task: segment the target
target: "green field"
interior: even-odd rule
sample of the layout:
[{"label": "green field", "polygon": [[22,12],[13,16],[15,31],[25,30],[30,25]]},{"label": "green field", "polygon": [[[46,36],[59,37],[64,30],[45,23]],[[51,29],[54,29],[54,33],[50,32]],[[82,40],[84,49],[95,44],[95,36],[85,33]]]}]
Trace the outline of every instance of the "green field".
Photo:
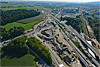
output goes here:
[{"label": "green field", "polygon": [[1,60],[1,66],[32,66],[36,67],[36,61],[34,61],[35,57],[33,59],[33,56],[29,55],[25,55],[20,58],[15,58],[17,57],[9,59],[7,56],[3,57]]},{"label": "green field", "polygon": [[20,9],[25,9],[32,10],[33,9],[37,11],[37,8],[40,13],[40,9],[37,7],[23,7],[21,8],[0,8],[0,9],[5,10],[9,10]]},{"label": "green field", "polygon": [[26,30],[31,29],[33,25],[37,24],[39,22],[43,20],[41,18],[41,20],[34,22],[29,23],[23,26],[22,27]]},{"label": "green field", "polygon": [[43,18],[41,17],[33,17],[24,19],[16,21],[20,23],[26,23],[24,24],[28,23],[40,20],[41,19]]},{"label": "green field", "polygon": [[42,16],[43,18],[43,14],[40,15],[35,17],[33,17],[24,19],[16,21],[16,22],[9,23],[5,25],[0,26],[1,27],[7,29],[5,30],[9,30],[9,29],[14,27],[14,26],[18,27],[22,26],[25,30],[31,29],[33,25],[34,25],[39,22],[43,20]]},{"label": "green field", "polygon": [[0,26],[1,27],[7,29],[5,30],[10,30],[8,29],[15,27],[13,26],[19,27],[25,24],[22,23],[14,22],[10,23],[9,23],[3,26]]},{"label": "green field", "polygon": [[9,29],[14,27],[14,26],[18,27],[22,26],[25,30],[31,29],[33,25],[34,25],[39,22],[43,20],[41,19],[38,21],[32,22],[27,24],[15,22],[7,24],[3,26],[0,26],[1,27],[7,29],[5,30],[9,30]]}]

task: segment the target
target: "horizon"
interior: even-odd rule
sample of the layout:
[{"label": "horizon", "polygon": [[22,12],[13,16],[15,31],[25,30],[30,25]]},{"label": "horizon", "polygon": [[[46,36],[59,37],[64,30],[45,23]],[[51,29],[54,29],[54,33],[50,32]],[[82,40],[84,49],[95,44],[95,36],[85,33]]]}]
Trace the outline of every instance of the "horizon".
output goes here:
[{"label": "horizon", "polygon": [[68,0],[67,1],[63,0],[27,0],[29,1],[26,0],[13,0],[15,1],[11,0],[1,0],[1,2],[21,2],[25,1],[26,2],[30,2],[30,1],[33,2],[31,1],[35,2],[34,1],[47,2],[68,2],[72,3],[70,2],[75,3],[73,2],[78,3],[82,3],[95,2],[100,2],[99,0],[87,0],[89,1],[85,0],[80,0],[82,1],[76,0],[70,0],[72,1]]}]

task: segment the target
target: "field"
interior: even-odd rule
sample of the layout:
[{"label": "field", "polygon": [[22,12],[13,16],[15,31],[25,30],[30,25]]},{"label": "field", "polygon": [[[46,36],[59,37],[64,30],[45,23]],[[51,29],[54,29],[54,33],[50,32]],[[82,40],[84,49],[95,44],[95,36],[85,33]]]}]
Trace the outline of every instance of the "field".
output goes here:
[{"label": "field", "polygon": [[20,9],[28,9],[29,10],[33,9],[37,11],[37,8],[40,13],[40,9],[37,7],[23,7],[21,8],[0,8],[0,9],[5,10],[9,10]]},{"label": "field", "polygon": [[25,55],[19,58],[17,58],[15,57],[10,59],[6,56],[1,59],[1,65],[2,67],[5,66],[17,66],[15,67],[22,66],[31,66],[36,67],[35,55],[34,57],[31,55]]},{"label": "field", "polygon": [[8,30],[13,27],[16,26],[17,27],[21,26],[26,30],[31,29],[33,25],[34,25],[39,22],[43,20],[43,14],[40,15],[35,17],[33,17],[24,19],[16,21],[16,22],[9,23],[5,25],[1,26],[0,27],[5,28],[7,30]]},{"label": "field", "polygon": [[20,23],[26,23],[24,24],[32,22],[37,21],[43,18],[43,14],[40,15],[35,17],[33,17],[20,20],[16,21]]},{"label": "field", "polygon": [[39,22],[43,20],[41,18],[41,20],[34,22],[29,23],[23,26],[22,27],[26,30],[31,29],[33,25],[37,24]]}]

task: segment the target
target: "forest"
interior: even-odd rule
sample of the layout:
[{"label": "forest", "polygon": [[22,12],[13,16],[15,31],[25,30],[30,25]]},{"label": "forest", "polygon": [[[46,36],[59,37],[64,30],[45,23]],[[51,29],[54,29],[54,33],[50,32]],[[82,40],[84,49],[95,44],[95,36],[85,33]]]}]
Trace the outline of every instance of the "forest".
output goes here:
[{"label": "forest", "polygon": [[3,53],[8,53],[12,55],[16,54],[17,56],[22,55],[24,55],[28,53],[29,49],[29,48],[26,44],[25,46],[25,42],[27,38],[27,36],[22,36],[24,37],[21,37],[11,41],[11,42],[8,43],[8,45],[2,47],[2,49],[1,49]]},{"label": "forest", "polygon": [[1,39],[3,40],[13,38],[20,35],[24,33],[24,28],[22,27],[12,27],[14,28],[10,28],[7,32],[5,28],[0,28],[1,32],[1,36],[2,38]]},{"label": "forest", "polygon": [[40,14],[41,13],[34,10],[20,9],[16,9],[14,10],[6,10],[8,11],[1,10],[1,17],[0,15],[1,19],[0,17],[1,25],[5,25],[5,24],[13,22],[19,20],[32,17],[36,16]]},{"label": "forest", "polygon": [[26,44],[27,44],[29,48],[30,48],[38,54],[47,64],[51,65],[52,63],[51,55],[50,54],[48,50],[45,46],[44,47],[40,41],[39,41],[34,37],[30,37],[27,42]]},{"label": "forest", "polygon": [[74,18],[68,17],[61,18],[63,17],[59,18],[62,20],[67,20],[66,24],[69,25],[70,25],[76,30],[79,32],[80,32],[80,29],[83,33],[83,27],[81,19]]}]

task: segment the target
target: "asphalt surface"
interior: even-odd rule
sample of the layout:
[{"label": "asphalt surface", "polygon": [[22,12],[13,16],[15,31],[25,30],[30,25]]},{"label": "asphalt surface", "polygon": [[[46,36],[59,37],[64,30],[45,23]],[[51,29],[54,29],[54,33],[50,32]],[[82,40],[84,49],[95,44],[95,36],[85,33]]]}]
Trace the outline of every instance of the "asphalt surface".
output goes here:
[{"label": "asphalt surface", "polygon": [[87,43],[87,41],[80,36],[77,31],[75,31],[70,25],[69,27],[73,32],[74,33],[75,33],[77,37],[83,41],[94,53],[100,58],[100,53],[93,47]]},{"label": "asphalt surface", "polygon": [[[92,65],[92,63],[88,60],[86,60],[87,57],[81,52],[77,50],[79,49],[75,48],[77,51],[77,52],[81,53],[78,55],[81,55],[80,58],[82,55],[87,64],[87,66]],[[51,17],[55,18],[58,22],[61,20],[59,20],[53,16]],[[72,43],[74,42],[70,42],[70,44]],[[73,49],[75,47],[74,45]]]}]

